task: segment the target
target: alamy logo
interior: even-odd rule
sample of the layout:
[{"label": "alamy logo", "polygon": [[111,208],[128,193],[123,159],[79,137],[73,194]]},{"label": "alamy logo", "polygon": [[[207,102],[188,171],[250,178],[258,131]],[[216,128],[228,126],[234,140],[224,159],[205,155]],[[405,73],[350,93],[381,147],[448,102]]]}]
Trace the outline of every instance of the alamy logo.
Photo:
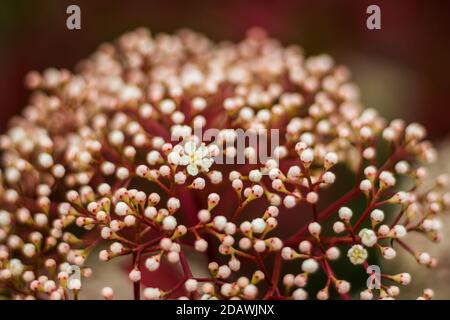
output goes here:
[{"label": "alamy logo", "polygon": [[265,164],[268,160],[273,160],[278,163],[279,156],[276,149],[280,146],[280,137],[278,129],[260,129],[254,130],[250,129],[246,130],[240,129],[226,129],[222,130],[210,128],[203,131],[201,128],[195,128],[192,136],[190,132],[181,136],[177,133],[172,132],[171,141],[185,143],[193,140],[198,145],[205,144],[209,150],[215,150],[211,156],[215,164]]},{"label": "alamy logo", "polygon": [[69,287],[74,288],[72,289],[77,289],[79,284],[81,284],[81,271],[79,266],[75,265],[71,265],[67,267],[66,271],[69,276],[68,279],[68,283]]},{"label": "alamy logo", "polygon": [[69,30],[80,30],[81,28],[81,10],[79,6],[77,5],[69,5],[66,10],[66,14],[71,14],[67,17],[66,21],[66,25]]},{"label": "alamy logo", "polygon": [[370,14],[366,21],[366,25],[369,30],[380,30],[381,28],[381,10],[379,6],[377,5],[371,5],[367,7],[366,14]]},{"label": "alamy logo", "polygon": [[380,289],[381,287],[381,271],[379,266],[377,265],[371,265],[367,267],[366,271],[369,276],[366,283],[368,289]]}]

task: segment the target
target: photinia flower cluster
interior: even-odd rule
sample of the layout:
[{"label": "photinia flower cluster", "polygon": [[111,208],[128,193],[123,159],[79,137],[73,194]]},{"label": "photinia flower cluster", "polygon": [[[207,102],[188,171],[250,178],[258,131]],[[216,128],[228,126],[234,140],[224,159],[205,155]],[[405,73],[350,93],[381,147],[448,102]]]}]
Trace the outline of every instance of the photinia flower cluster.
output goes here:
[{"label": "photinia flower cluster", "polygon": [[[355,284],[336,273],[334,266],[339,260],[364,275],[372,258],[395,259],[397,250],[407,250],[422,265],[433,268],[438,261],[427,253],[410,247],[405,237],[412,232],[421,233],[433,241],[441,239],[439,214],[450,207],[450,194],[443,191],[449,179],[444,175],[439,176],[431,189],[423,190],[421,185],[427,174],[426,165],[437,156],[421,125],[400,120],[386,121],[373,109],[364,109],[359,101],[359,90],[350,80],[349,69],[336,65],[329,55],[306,57],[299,46],[285,47],[258,29],[252,29],[241,43],[215,43],[200,34],[183,30],[174,35],[163,34],[152,36],[148,30],[140,29],[122,36],[113,44],[104,44],[88,59],[80,62],[77,73],[49,68],[42,73],[32,72],[26,77],[26,85],[34,91],[21,116],[11,120],[9,130],[1,136],[0,233],[0,294],[12,299],[75,299],[88,277],[95,277],[87,259],[93,255],[104,263],[119,256],[128,256],[132,264],[129,276],[135,299],[309,299],[350,298],[352,287],[365,287],[364,283]],[[249,131],[272,130],[279,132],[280,140],[270,160],[257,162],[258,148],[247,146],[242,150],[234,145],[237,139],[235,128]],[[378,285],[351,294],[362,299],[391,299],[400,295],[399,285],[407,285],[412,277],[406,272],[394,275],[381,273]],[[172,266],[180,267],[174,287],[142,285],[143,272],[152,274]],[[208,277],[197,277],[191,269],[192,260],[187,253],[194,250],[208,257]],[[216,141],[204,141],[193,133],[211,128],[218,130]],[[107,286],[98,290],[107,300],[114,297],[113,288]],[[434,292],[427,288],[419,299],[430,299]],[[216,161],[220,153],[228,159],[224,164]],[[318,291],[308,290],[310,282],[320,286]],[[247,161],[242,164],[232,160],[241,156]],[[341,185],[352,185],[344,193]]]}]

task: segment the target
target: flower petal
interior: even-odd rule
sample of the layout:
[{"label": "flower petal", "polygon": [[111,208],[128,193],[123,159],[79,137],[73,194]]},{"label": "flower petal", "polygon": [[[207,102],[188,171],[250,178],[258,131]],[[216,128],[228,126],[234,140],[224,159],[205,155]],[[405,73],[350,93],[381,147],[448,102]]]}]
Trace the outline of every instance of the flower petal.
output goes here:
[{"label": "flower petal", "polygon": [[203,159],[199,161],[198,160],[198,164],[204,171],[208,171],[208,169],[212,166],[213,162],[213,160],[209,158],[205,158]]},{"label": "flower petal", "polygon": [[207,156],[208,154],[208,149],[204,146],[206,145],[201,145],[195,152],[196,156],[200,158],[203,158]]},{"label": "flower petal", "polygon": [[191,141],[187,141],[189,142],[186,142],[184,146],[184,151],[185,149],[186,154],[190,155],[195,153],[196,147],[195,142]]},{"label": "flower petal", "polygon": [[180,162],[179,160],[180,165],[184,165],[184,166],[189,164],[190,159],[189,158],[187,155],[182,155],[180,158]]},{"label": "flower petal", "polygon": [[195,176],[198,174],[198,170],[197,166],[193,164],[189,164],[187,167],[187,171],[190,175]]}]

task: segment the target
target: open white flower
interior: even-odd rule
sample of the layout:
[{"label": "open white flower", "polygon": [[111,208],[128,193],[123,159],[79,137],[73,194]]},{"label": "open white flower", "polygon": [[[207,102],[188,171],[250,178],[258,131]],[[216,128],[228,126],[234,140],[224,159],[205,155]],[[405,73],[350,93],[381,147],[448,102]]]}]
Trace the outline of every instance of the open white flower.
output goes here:
[{"label": "open white flower", "polygon": [[210,167],[213,163],[213,159],[210,156],[207,148],[204,143],[197,147],[196,143],[192,141],[187,141],[184,146],[184,153],[181,157],[180,164],[187,165],[187,171],[190,175],[195,176],[200,172],[208,172]]},{"label": "open white flower", "polygon": [[359,245],[353,245],[348,251],[347,255],[350,260],[352,264],[357,265],[364,263],[366,260],[368,256],[368,252],[367,251],[363,246]]}]

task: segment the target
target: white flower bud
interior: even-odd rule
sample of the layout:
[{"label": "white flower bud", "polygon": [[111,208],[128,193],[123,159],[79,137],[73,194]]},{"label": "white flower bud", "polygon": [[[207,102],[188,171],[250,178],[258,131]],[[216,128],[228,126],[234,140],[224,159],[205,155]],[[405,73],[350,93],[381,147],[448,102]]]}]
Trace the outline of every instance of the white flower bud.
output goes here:
[{"label": "white flower bud", "polygon": [[223,216],[217,216],[213,219],[213,224],[214,226],[217,230],[221,231],[225,228],[227,221],[227,219]]},{"label": "white flower bud", "polygon": [[374,231],[370,229],[364,228],[358,234],[361,239],[361,241],[366,247],[370,247],[374,246],[377,242],[378,240],[377,236]]},{"label": "white flower bud", "polygon": [[301,288],[297,288],[292,294],[293,299],[296,300],[306,300],[308,296],[307,292],[305,290]]},{"label": "white flower bud", "polygon": [[333,224],[333,229],[335,233],[339,234],[343,232],[344,230],[345,232],[345,224],[340,221],[338,221]]},{"label": "white flower bud", "polygon": [[158,300],[161,296],[161,292],[159,289],[155,288],[146,288],[145,290],[144,288],[143,294],[144,298],[148,300]]},{"label": "white flower bud", "polygon": [[177,226],[177,222],[174,216],[168,216],[163,219],[162,224],[163,229],[169,231],[175,230],[175,229]]},{"label": "white flower bud", "polygon": [[324,173],[322,177],[324,183],[329,184],[333,184],[335,182],[336,178],[335,174],[331,172],[328,171]]},{"label": "white flower bud", "polygon": [[283,202],[284,206],[289,209],[295,207],[295,206],[297,202],[294,196],[288,195],[285,198],[284,196]]},{"label": "white flower bud", "polygon": [[312,248],[312,244],[308,240],[304,240],[299,243],[299,248],[300,252],[306,254],[310,254]]},{"label": "white flower bud", "polygon": [[202,239],[199,239],[195,241],[195,250],[199,252],[205,252],[207,250],[208,246],[208,242],[206,240]]},{"label": "white flower bud", "polygon": [[318,194],[315,192],[309,192],[306,197],[307,202],[311,204],[314,204],[318,202],[319,198]]},{"label": "white flower bud", "polygon": [[262,174],[261,174],[260,170],[251,170],[249,173],[249,180],[256,183],[260,182],[261,178],[262,178]]},{"label": "white flower bud", "polygon": [[339,258],[340,254],[340,252],[338,248],[336,247],[331,247],[327,249],[326,254],[327,259],[332,260],[337,260]]},{"label": "white flower bud", "polygon": [[378,223],[382,222],[384,219],[384,212],[378,209],[376,209],[371,212],[370,216],[373,222]]},{"label": "white flower bud", "polygon": [[364,192],[366,192],[370,191],[372,187],[372,182],[371,184],[370,180],[366,179],[364,180],[362,180],[360,184],[360,190]]},{"label": "white flower bud", "polygon": [[308,165],[312,162],[314,158],[314,154],[312,150],[310,149],[305,149],[301,154],[300,158],[303,163],[307,166]]},{"label": "white flower bud", "polygon": [[396,256],[396,252],[393,248],[389,247],[384,247],[382,250],[382,254],[385,259],[390,260],[394,259]]},{"label": "white flower bud", "polygon": [[402,225],[395,225],[392,230],[395,238],[401,238],[405,236],[406,236],[407,232],[406,228]]},{"label": "white flower bud", "polygon": [[146,259],[145,264],[146,268],[150,271],[154,271],[158,269],[160,265],[159,259],[158,259],[155,257],[150,257]]},{"label": "white flower bud", "polygon": [[185,289],[189,292],[193,292],[197,290],[198,284],[197,280],[193,279],[188,279],[185,283]]},{"label": "white flower bud", "polygon": [[330,152],[325,155],[325,163],[324,165],[327,170],[336,164],[337,164],[338,160],[338,158],[337,154],[333,152]]},{"label": "white flower bud", "polygon": [[133,282],[137,282],[141,280],[141,273],[138,269],[134,269],[130,271],[129,275],[129,279]]},{"label": "white flower bud", "polygon": [[74,279],[70,279],[68,283],[68,288],[69,290],[73,290],[77,291],[81,289],[81,281],[79,279],[73,278]]},{"label": "white flower bud", "polygon": [[257,219],[253,219],[251,223],[253,232],[259,234],[263,232],[266,228],[266,222],[261,218],[255,218]]},{"label": "white flower bud", "polygon": [[342,280],[338,280],[336,283],[337,289],[339,294],[345,294],[349,292],[351,287],[350,283],[346,281]]},{"label": "white flower bud", "polygon": [[312,236],[318,237],[320,235],[321,231],[321,226],[320,224],[316,222],[313,222],[308,225],[308,230]]},{"label": "white flower bud", "polygon": [[304,272],[309,273],[311,274],[316,272],[317,271],[319,266],[316,260],[311,258],[309,259],[304,260],[301,267]]},{"label": "white flower bud", "polygon": [[352,217],[353,213],[351,209],[347,207],[341,207],[338,212],[340,219],[346,222],[349,222]]},{"label": "white flower bud", "polygon": [[103,297],[107,300],[111,300],[113,298],[114,292],[112,288],[108,287],[104,287],[101,291]]}]

